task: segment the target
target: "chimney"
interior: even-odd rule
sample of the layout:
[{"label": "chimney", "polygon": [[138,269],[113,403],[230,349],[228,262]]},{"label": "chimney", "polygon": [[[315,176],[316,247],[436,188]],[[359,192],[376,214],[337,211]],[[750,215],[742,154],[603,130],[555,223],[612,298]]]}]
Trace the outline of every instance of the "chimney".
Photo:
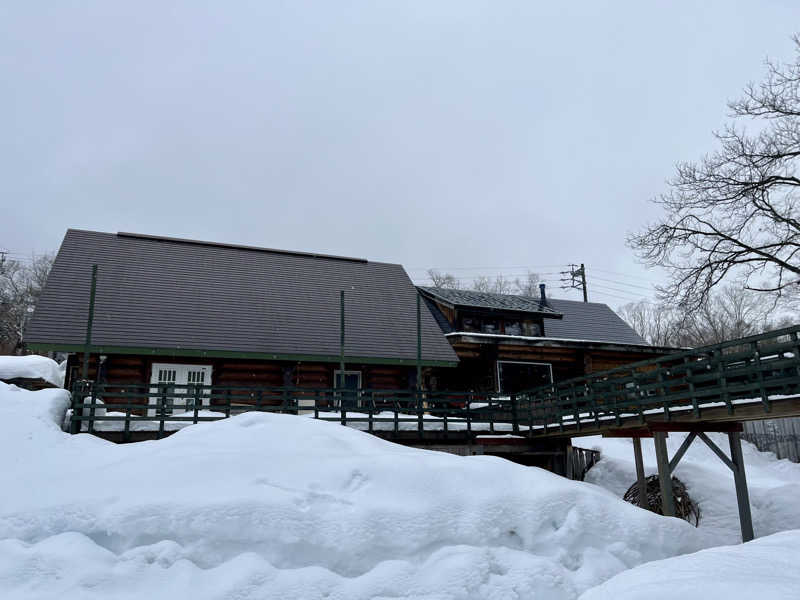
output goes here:
[{"label": "chimney", "polygon": [[544,306],[548,306],[547,298],[546,296],[545,287],[546,287],[544,283],[540,283],[539,285],[540,291],[540,305]]}]

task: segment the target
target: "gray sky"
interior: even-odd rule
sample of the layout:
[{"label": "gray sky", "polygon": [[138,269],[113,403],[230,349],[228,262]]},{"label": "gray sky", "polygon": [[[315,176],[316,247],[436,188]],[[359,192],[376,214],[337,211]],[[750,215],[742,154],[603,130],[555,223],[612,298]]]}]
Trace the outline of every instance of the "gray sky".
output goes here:
[{"label": "gray sky", "polygon": [[[67,227],[157,234],[349,255],[400,263],[421,283],[426,267],[438,267],[465,278],[479,273],[519,275],[528,267],[550,274],[569,262],[586,262],[592,299],[616,306],[641,296],[662,274],[642,268],[624,244],[625,235],[659,214],[647,200],[662,190],[676,160],[693,159],[714,148],[710,132],[726,122],[726,100],[738,95],[745,82],[762,78],[764,57],[792,58],[791,34],[800,28],[800,6],[795,0],[750,2],[573,2],[569,3],[505,2],[144,2],[132,2],[3,2],[0,7],[0,247],[19,255],[56,249]],[[576,298],[549,283],[553,295]]]}]

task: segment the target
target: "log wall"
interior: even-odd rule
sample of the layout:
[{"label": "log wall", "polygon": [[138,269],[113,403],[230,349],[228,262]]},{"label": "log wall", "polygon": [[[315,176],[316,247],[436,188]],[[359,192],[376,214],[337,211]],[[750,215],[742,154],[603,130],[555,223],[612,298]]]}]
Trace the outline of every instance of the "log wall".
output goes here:
[{"label": "log wall", "polygon": [[[147,355],[108,355],[100,374],[104,382],[120,386],[111,389],[115,391],[124,391],[128,383],[150,383],[153,363],[207,365],[212,367],[212,385],[231,387],[266,388],[288,387],[305,388],[332,388],[334,384],[334,372],[339,369],[339,363],[304,363],[285,361],[269,361],[226,359],[207,359],[192,357],[155,357]],[[347,371],[361,371],[362,387],[372,389],[405,390],[416,385],[416,367],[392,365],[368,365],[345,363]],[[72,381],[82,378],[83,354],[73,354],[68,357],[68,389]],[[252,394],[245,390],[234,390],[229,393],[236,398],[237,402],[250,404],[256,401]],[[90,355],[88,375],[93,381],[98,378],[98,355]],[[278,404],[281,400],[277,397],[264,399],[264,404]],[[147,399],[143,397],[132,402],[147,404]]]}]

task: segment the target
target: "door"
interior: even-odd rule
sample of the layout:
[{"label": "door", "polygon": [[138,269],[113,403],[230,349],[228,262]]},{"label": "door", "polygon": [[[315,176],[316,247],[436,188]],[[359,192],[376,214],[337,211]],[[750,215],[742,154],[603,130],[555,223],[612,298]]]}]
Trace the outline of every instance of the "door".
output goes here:
[{"label": "door", "polygon": [[347,409],[355,408],[360,406],[361,371],[344,371],[344,378],[342,378],[342,372],[336,369],[335,374],[336,402],[335,406],[343,406]]},{"label": "door", "polygon": [[206,406],[210,403],[208,397],[210,390],[205,387],[210,385],[212,367],[207,365],[193,365],[162,363],[154,363],[152,367],[151,382],[154,386],[151,390],[150,404],[155,405],[161,403],[162,393],[166,401],[156,409],[148,410],[148,416],[161,416],[162,413],[167,416],[193,410],[197,398],[199,397],[201,406]]}]

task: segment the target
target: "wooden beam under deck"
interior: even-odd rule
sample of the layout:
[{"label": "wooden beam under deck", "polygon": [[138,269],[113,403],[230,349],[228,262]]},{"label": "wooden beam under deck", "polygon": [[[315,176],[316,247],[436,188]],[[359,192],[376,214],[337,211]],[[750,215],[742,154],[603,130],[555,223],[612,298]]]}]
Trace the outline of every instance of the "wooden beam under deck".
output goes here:
[{"label": "wooden beam under deck", "polygon": [[[702,408],[700,417],[696,417],[692,409],[671,412],[668,420],[662,412],[640,416],[621,417],[619,425],[602,419],[598,424],[593,421],[582,422],[579,427],[572,423],[559,430],[554,425],[552,431],[535,433],[534,438],[543,438],[578,437],[596,435],[601,435],[610,429],[621,432],[625,430],[641,430],[652,425],[659,426],[659,424],[685,427],[689,424],[699,424],[724,423],[770,419],[786,417],[800,417],[800,395],[771,400],[771,410],[766,413],[760,401],[744,404],[735,404],[732,415],[725,406]],[[662,427],[661,431],[670,431]],[[676,428],[671,431],[682,431]],[[522,432],[526,431],[523,425]]]}]

